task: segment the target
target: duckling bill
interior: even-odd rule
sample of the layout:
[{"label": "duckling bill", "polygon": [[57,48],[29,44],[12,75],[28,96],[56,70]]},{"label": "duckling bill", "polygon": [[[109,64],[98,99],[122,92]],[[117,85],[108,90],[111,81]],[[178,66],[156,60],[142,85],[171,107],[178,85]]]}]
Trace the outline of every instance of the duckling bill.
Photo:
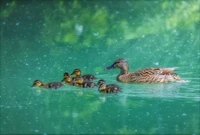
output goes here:
[{"label": "duckling bill", "polygon": [[43,88],[55,88],[55,89],[65,86],[60,82],[52,82],[45,84],[41,83],[43,82],[39,80],[36,80],[32,83],[34,84],[30,87],[34,87],[37,86]]},{"label": "duckling bill", "polygon": [[108,70],[118,68],[120,69],[120,73],[117,77],[117,81],[127,83],[166,83],[171,82],[184,81],[178,75],[174,73],[174,72],[176,68],[147,68],[138,70],[134,72],[129,72],[129,67],[128,63],[125,59],[121,58],[119,58],[110,66],[106,67],[105,70]]}]

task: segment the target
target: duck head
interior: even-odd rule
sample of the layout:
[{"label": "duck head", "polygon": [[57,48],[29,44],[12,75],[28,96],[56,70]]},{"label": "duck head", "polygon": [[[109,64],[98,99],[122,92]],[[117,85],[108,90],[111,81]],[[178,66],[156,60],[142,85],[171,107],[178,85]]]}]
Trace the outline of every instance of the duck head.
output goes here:
[{"label": "duck head", "polygon": [[80,76],[81,74],[81,73],[80,69],[74,69],[74,71],[70,74],[73,75]]},{"label": "duck head", "polygon": [[128,64],[126,60],[122,58],[120,58],[116,60],[112,65],[105,68],[105,70],[115,69],[116,68],[120,68],[122,72],[122,73],[127,72],[128,72],[128,68],[129,68]]},{"label": "duck head", "polygon": [[43,85],[42,81],[38,80],[36,80],[32,83],[34,84],[30,87],[38,86],[39,87]]}]

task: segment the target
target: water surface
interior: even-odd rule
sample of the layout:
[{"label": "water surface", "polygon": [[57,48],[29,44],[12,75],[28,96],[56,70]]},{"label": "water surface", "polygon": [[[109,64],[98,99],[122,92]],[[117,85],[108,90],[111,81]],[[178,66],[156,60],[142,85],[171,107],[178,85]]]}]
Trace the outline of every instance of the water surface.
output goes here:
[{"label": "water surface", "polygon": [[[200,112],[200,77],[199,60],[200,56],[199,43],[199,1],[195,0],[187,1],[117,1],[89,1],[85,0],[81,1],[76,0],[66,1],[42,1],[39,3],[36,1],[11,1],[2,1],[1,8],[1,71],[0,120],[1,134],[200,134],[199,126]],[[153,67],[179,67],[176,73],[189,82],[180,83],[182,82],[163,84],[125,84],[116,81],[116,77],[119,73],[118,69],[114,70],[104,71],[104,68],[112,64],[118,58],[124,58],[128,61],[131,72],[142,68]],[[102,94],[98,92],[97,88],[89,89],[83,89],[66,85],[62,88],[56,90],[52,89],[51,90],[34,87],[30,87],[35,79],[39,79],[46,83],[54,81],[61,81],[65,71],[71,73],[76,68],[81,69],[84,75],[88,73],[93,74],[99,79],[104,79],[109,83],[113,83],[117,84],[122,88],[122,92],[115,94]]]}]

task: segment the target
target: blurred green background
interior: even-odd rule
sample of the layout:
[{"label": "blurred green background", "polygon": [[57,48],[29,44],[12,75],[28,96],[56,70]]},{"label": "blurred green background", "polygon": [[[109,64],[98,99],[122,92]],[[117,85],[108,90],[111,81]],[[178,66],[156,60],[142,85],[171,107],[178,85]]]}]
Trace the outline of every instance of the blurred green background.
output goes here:
[{"label": "blurred green background", "polygon": [[[1,134],[74,134],[176,134],[199,134],[199,115],[200,111],[199,106],[200,44],[199,40],[200,38],[199,30],[200,22],[199,0],[126,0],[28,0],[3,0],[0,2],[1,52],[1,121]],[[125,84],[120,83],[115,80],[119,70],[104,71],[105,67],[113,63],[118,58],[125,58],[129,63],[131,71],[148,67],[180,67],[178,73],[183,79],[191,81],[185,84],[165,84],[147,85]],[[82,89],[68,86],[57,91],[49,91],[38,88],[30,88],[34,80],[39,79],[45,83],[53,81],[60,81],[66,71],[70,73],[76,68],[80,68],[84,74],[88,73],[93,74],[99,79],[104,79],[109,83],[116,83],[122,87],[123,92],[116,95],[103,95],[98,93],[97,88],[93,89]]]}]

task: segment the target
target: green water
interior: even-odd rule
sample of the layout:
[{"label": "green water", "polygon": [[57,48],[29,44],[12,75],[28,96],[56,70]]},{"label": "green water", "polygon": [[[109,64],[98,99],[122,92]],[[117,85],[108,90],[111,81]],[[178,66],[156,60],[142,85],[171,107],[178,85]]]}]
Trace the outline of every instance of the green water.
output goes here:
[{"label": "green water", "polygon": [[[127,1],[97,0],[45,1],[5,0],[0,2],[1,10],[1,49],[1,63],[0,126],[0,134],[111,134],[200,134],[200,94],[200,65],[200,40],[199,25],[200,23],[199,0],[181,1],[172,1],[168,0],[158,1],[145,1],[131,0]],[[119,73],[119,70],[114,70],[104,71],[105,67],[110,65],[118,58],[124,58],[128,61],[130,71],[148,67],[179,67],[176,73],[189,82],[185,83],[153,84],[124,84],[116,81],[116,77]],[[96,88],[90,89],[83,89],[66,85],[62,88],[55,90],[50,90],[34,87],[30,87],[35,79],[39,79],[46,83],[54,81],[61,81],[65,71],[71,73],[76,68],[81,69],[84,75],[88,73],[93,74],[99,79],[104,79],[109,83],[114,83],[120,85],[122,92],[117,94],[100,94]]]}]

